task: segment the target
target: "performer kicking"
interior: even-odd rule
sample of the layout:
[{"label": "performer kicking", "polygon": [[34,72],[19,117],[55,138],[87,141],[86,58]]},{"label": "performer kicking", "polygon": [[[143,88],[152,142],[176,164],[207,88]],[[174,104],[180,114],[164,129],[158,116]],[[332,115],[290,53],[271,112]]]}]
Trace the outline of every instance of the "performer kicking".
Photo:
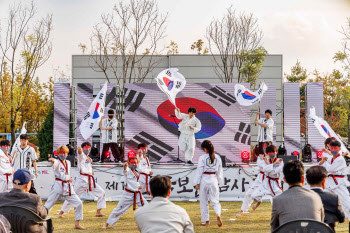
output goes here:
[{"label": "performer kicking", "polygon": [[[94,173],[92,170],[92,159],[88,156],[90,152],[91,148],[91,142],[85,142],[81,144],[81,147],[78,147],[78,154],[77,158],[78,162],[78,170],[80,173],[75,183],[74,188],[75,193],[80,197],[84,193],[85,189],[91,192],[97,197],[97,208],[96,217],[100,217],[107,216],[100,211],[106,208],[106,199],[105,192],[95,181],[94,176],[93,178]],[[63,213],[68,213],[71,207],[68,201],[66,200],[63,205],[59,214],[59,217],[63,217]]]},{"label": "performer kicking", "polygon": [[198,163],[197,171],[194,182],[196,190],[199,190],[201,216],[202,226],[210,225],[209,216],[209,209],[208,200],[216,213],[217,217],[217,226],[222,227],[223,225],[221,217],[221,206],[219,202],[219,186],[218,184],[222,182],[223,178],[222,163],[220,156],[216,155],[214,151],[214,147],[212,143],[208,140],[204,140],[201,146],[202,150],[207,154],[200,156]]},{"label": "performer kicking", "polygon": [[54,183],[51,188],[48,198],[45,204],[45,208],[50,212],[55,203],[62,197],[70,204],[74,207],[75,213],[75,229],[86,229],[80,225],[80,222],[83,218],[83,207],[82,203],[77,194],[76,194],[71,186],[71,182],[74,180],[70,176],[70,170],[71,166],[70,161],[67,161],[66,158],[69,152],[69,148],[63,145],[57,148],[57,152],[60,159],[49,158],[55,175],[55,179]]},{"label": "performer kicking", "polygon": [[[28,145],[28,140],[29,138],[27,134],[21,134],[20,137],[20,144],[16,146],[18,147],[16,148],[12,148],[11,154],[13,161],[13,167],[15,172],[19,169],[26,168],[32,173],[33,173],[33,168],[34,166],[35,174],[36,179],[38,176],[37,162],[38,158],[34,149],[34,148]],[[29,192],[30,193],[32,193],[37,194],[34,186],[34,182],[30,182],[32,186]]]},{"label": "performer kicking", "polygon": [[195,117],[196,109],[191,107],[188,110],[188,114],[181,113],[180,109],[176,107],[175,114],[177,118],[182,120],[179,124],[179,129],[177,129],[181,132],[178,143],[180,150],[185,154],[185,158],[187,163],[187,165],[193,166],[194,165],[192,161],[194,153],[195,147],[195,135],[193,135],[201,130],[201,122]]},{"label": "performer kicking", "polygon": [[330,142],[330,148],[329,146],[330,151],[334,158],[330,159],[324,155],[319,165],[323,165],[327,170],[328,174],[328,178],[326,183],[326,187],[325,191],[329,191],[334,193],[338,195],[341,204],[346,217],[350,220],[350,197],[349,192],[347,188],[347,166],[344,158],[341,154],[341,144],[337,140]]},{"label": "performer kicking", "polygon": [[136,208],[136,203],[139,207],[148,204],[144,198],[140,190],[143,187],[138,183],[139,175],[136,169],[139,162],[134,151],[129,151],[128,156],[128,161],[124,165],[124,176],[126,185],[121,198],[116,208],[115,207],[104,226],[101,228],[106,229],[109,225],[114,226],[117,222],[121,216],[127,212],[132,205],[134,211]]},{"label": "performer kicking", "polygon": [[14,171],[13,171],[11,155],[10,157],[9,152],[10,146],[11,144],[9,140],[2,140],[0,143],[1,150],[0,151],[0,192],[10,192],[13,187],[13,183],[12,183]]},{"label": "performer kicking", "polygon": [[273,132],[274,122],[272,118],[271,119],[272,113],[273,112],[269,109],[268,108],[265,112],[265,118],[258,119],[259,117],[259,111],[257,111],[255,121],[255,125],[256,123],[259,127],[258,128],[258,136],[257,140],[259,144],[259,154],[264,154],[263,148],[270,144],[272,144],[273,138]]},{"label": "performer kicking", "polygon": [[265,157],[264,160],[266,164],[263,168],[263,171],[265,175],[265,178],[260,186],[252,195],[253,200],[256,200],[257,202],[258,203],[254,204],[253,209],[254,210],[261,204],[263,196],[268,195],[274,197],[282,193],[283,191],[279,181],[279,177],[280,177],[283,171],[283,165],[284,167],[283,161],[281,158],[277,159],[276,156],[278,151],[276,147],[274,145],[270,145],[266,148],[266,152],[268,156]]},{"label": "performer kicking", "polygon": [[140,172],[139,183],[142,188],[141,190],[142,194],[146,194],[150,195],[149,190],[150,192],[149,186],[150,176],[153,175],[153,171],[151,171],[151,166],[149,160],[146,155],[148,150],[148,147],[146,143],[140,143],[142,144],[138,144],[138,158],[139,162],[138,167],[138,171]]},{"label": "performer kicking", "polygon": [[248,211],[251,205],[254,201],[253,197],[252,199],[252,194],[260,187],[265,178],[264,169],[264,168],[267,164],[265,161],[265,157],[267,157],[269,158],[266,152],[266,146],[263,150],[264,154],[259,154],[258,158],[257,159],[257,164],[259,169],[259,173],[255,180],[246,193],[242,203],[241,210],[236,216],[237,217],[238,217],[243,214],[243,213]]}]

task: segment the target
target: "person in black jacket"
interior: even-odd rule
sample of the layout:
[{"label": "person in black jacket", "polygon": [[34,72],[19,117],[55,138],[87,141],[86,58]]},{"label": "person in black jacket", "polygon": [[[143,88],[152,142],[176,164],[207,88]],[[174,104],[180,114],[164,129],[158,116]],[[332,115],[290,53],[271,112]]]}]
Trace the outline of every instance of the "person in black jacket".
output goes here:
[{"label": "person in black jacket", "polygon": [[313,166],[307,170],[306,175],[307,181],[313,191],[314,191],[320,195],[324,207],[325,215],[324,222],[327,224],[335,231],[335,222],[343,223],[345,216],[340,203],[337,195],[333,193],[327,192],[322,191],[326,186],[326,180],[328,176],[327,170],[322,166]]}]

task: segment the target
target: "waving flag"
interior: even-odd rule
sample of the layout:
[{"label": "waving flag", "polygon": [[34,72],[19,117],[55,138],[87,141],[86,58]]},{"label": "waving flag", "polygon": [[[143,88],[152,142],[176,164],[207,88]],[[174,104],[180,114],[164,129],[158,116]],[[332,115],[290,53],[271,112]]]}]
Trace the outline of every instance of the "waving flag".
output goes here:
[{"label": "waving flag", "polygon": [[316,111],[314,107],[310,108],[309,116],[312,120],[315,126],[323,137],[326,138],[333,137],[337,139],[341,144],[341,151],[343,152],[347,152],[347,150],[345,146],[341,140],[339,138],[337,134],[336,134],[325,120],[321,118],[316,115]]},{"label": "waving flag", "polygon": [[11,152],[11,156],[13,156],[15,149],[13,148],[17,148],[17,147],[20,143],[20,135],[28,133],[27,132],[27,131],[25,127],[26,123],[25,121],[22,126],[21,132],[16,139],[16,140],[13,146],[12,147]]},{"label": "waving flag", "polygon": [[79,127],[81,134],[85,140],[91,136],[98,128],[99,130],[99,123],[104,113],[105,103],[106,94],[107,88],[107,84],[106,82],[90,106]]},{"label": "waving flag", "polygon": [[240,84],[236,84],[235,87],[235,97],[238,103],[243,106],[249,106],[253,105],[257,103],[261,100],[262,96],[267,89],[268,89],[265,83],[262,83],[257,91],[253,92],[249,90],[242,85]]},{"label": "waving flag", "polygon": [[178,92],[180,92],[184,88],[186,84],[186,80],[183,75],[179,73],[177,68],[171,68],[164,70],[158,74],[158,75],[155,79],[159,88],[167,95],[170,102],[176,107],[175,99]]}]

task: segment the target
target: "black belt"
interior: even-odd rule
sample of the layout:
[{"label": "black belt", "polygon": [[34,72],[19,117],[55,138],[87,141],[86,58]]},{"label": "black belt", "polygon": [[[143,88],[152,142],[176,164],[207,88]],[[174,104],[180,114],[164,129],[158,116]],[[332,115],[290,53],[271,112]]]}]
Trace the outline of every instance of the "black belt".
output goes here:
[{"label": "black belt", "polygon": [[332,177],[334,181],[336,184],[337,186],[338,184],[336,177],[341,178],[345,178],[345,176],[343,175],[337,175],[329,174],[328,177]]},{"label": "black belt", "polygon": [[263,175],[262,180],[263,181],[265,177],[265,173],[261,171],[260,170],[260,174],[262,174]]},{"label": "black belt", "polygon": [[91,182],[91,178],[93,180],[93,184],[94,188],[96,188],[95,181],[93,176],[88,174],[80,173],[80,175],[87,176],[89,181],[89,191],[92,191]]},{"label": "black belt", "polygon": [[143,173],[138,173],[144,175],[146,180],[145,184],[146,182],[146,190],[147,194],[150,194],[148,186],[148,178],[151,176],[149,174]]},{"label": "black belt", "polygon": [[62,183],[62,196],[64,192],[64,183],[68,183],[69,195],[70,196],[71,196],[71,192],[70,183],[68,180],[63,180],[56,178],[54,179],[57,181],[61,181]]},{"label": "black belt", "polygon": [[272,188],[271,184],[271,180],[276,181],[277,181],[278,186],[283,192],[283,190],[279,183],[279,178],[274,178],[267,176],[266,176],[268,179],[268,181],[270,189],[274,196],[275,196],[275,194]]},{"label": "black belt", "polygon": [[215,172],[204,172],[203,174],[209,175],[213,175],[217,173]]},{"label": "black belt", "polygon": [[124,190],[127,192],[135,194],[134,195],[134,196],[133,210],[136,210],[136,202],[137,194],[139,194],[140,198],[141,205],[143,206],[144,204],[142,197],[142,195],[140,191],[132,191],[128,189],[125,188]]}]

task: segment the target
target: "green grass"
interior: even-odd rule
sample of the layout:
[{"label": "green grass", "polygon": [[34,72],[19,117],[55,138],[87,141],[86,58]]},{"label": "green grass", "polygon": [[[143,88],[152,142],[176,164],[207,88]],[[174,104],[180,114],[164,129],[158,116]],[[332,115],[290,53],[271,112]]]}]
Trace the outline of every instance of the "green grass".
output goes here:
[{"label": "green grass", "polygon": [[[222,209],[227,209],[226,211],[222,211],[222,216],[224,225],[221,229],[217,227],[215,213],[210,206],[210,211],[211,225],[206,227],[200,226],[201,220],[199,202],[174,202],[178,205],[186,209],[194,225],[195,231],[197,233],[235,232],[254,233],[261,232],[268,233],[270,228],[269,224],[271,213],[271,204],[267,202],[262,203],[260,207],[255,211],[253,213],[245,214],[234,221],[229,220],[235,218],[236,213],[240,210],[241,202],[221,202]],[[86,231],[74,230],[74,211],[73,209],[61,219],[57,218],[52,219],[55,228],[54,232],[89,232],[93,233],[104,232],[119,232],[130,233],[139,232],[135,222],[132,208],[123,216],[120,219],[115,226],[105,230],[101,229],[109,215],[116,206],[118,202],[107,202],[107,209],[103,210],[103,211],[107,216],[100,218],[95,217],[96,207],[96,202],[85,201],[84,204],[84,220],[80,222],[82,226],[86,227]],[[348,232],[348,219],[346,222],[338,225],[336,229],[337,233],[343,233]],[[51,211],[49,216],[57,217],[57,212],[61,207],[63,203],[58,201]]]}]

